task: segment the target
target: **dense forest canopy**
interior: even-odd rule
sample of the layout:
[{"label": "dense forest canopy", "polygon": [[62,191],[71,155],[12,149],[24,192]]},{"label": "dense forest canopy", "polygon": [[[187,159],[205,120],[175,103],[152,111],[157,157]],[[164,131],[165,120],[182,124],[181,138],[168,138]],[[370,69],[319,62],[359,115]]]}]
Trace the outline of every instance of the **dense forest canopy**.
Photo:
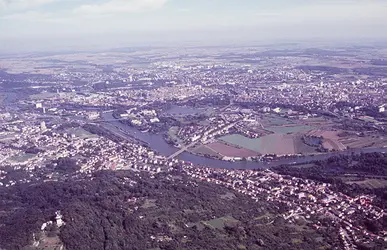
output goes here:
[{"label": "dense forest canopy", "polygon": [[286,224],[284,219],[278,216],[280,210],[287,208],[275,202],[257,202],[245,196],[223,187],[193,180],[180,173],[172,174],[161,173],[153,177],[148,174],[129,171],[98,172],[91,178],[74,179],[62,182],[49,182],[15,186],[10,188],[0,188],[0,247],[7,249],[19,249],[32,243],[34,233],[38,233],[42,224],[51,219],[57,210],[61,211],[66,224],[61,228],[59,236],[66,249],[85,249],[224,249],[315,249],[326,246],[337,247],[341,244],[331,232],[336,229],[329,225],[323,230],[317,231],[305,222],[300,221],[298,225]]}]

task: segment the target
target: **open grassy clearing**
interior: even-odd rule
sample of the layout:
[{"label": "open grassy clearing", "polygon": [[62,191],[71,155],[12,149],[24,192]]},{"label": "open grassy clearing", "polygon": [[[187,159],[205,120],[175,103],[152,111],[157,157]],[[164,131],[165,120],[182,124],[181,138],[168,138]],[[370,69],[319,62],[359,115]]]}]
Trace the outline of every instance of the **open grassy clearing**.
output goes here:
[{"label": "open grassy clearing", "polygon": [[302,141],[302,137],[300,136],[295,136],[294,138],[294,142],[295,152],[301,154],[312,154],[318,152],[316,151],[317,147],[313,147],[306,144]]},{"label": "open grassy clearing", "polygon": [[223,156],[234,157],[248,157],[260,155],[256,152],[245,148],[238,148],[233,146],[227,145],[221,142],[216,142],[207,145],[205,146],[211,150],[218,153]]},{"label": "open grassy clearing", "polygon": [[289,135],[277,134],[273,134],[254,139],[251,139],[241,135],[235,134],[231,134],[233,135],[229,135],[219,138],[224,142],[244,148],[257,152],[261,154],[275,154],[280,155],[291,154],[295,154],[294,139],[293,137]]},{"label": "open grassy clearing", "polygon": [[98,136],[94,134],[92,134],[85,130],[81,128],[71,128],[67,130],[67,133],[72,134],[73,134],[77,137],[81,138],[82,139],[89,139],[98,138]]},{"label": "open grassy clearing", "polygon": [[141,207],[145,209],[150,208],[157,207],[156,203],[156,199],[146,199],[144,203]]},{"label": "open grassy clearing", "polygon": [[220,196],[221,199],[225,199],[230,200],[234,199],[236,197],[234,193],[230,192],[228,192],[225,194]]},{"label": "open grassy clearing", "polygon": [[359,181],[347,181],[346,184],[355,184],[360,186],[360,187],[372,189],[376,189],[380,188],[387,187],[387,180],[381,179],[365,179],[367,180]]},{"label": "open grassy clearing", "polygon": [[239,221],[230,216],[225,216],[227,217],[223,217],[207,221],[202,221],[203,224],[212,228],[219,229],[224,229],[226,223],[238,223]]},{"label": "open grassy clearing", "polygon": [[295,133],[309,131],[315,129],[315,127],[303,125],[298,125],[296,126],[280,126],[266,127],[265,129],[275,133],[281,133],[285,134],[290,133]]},{"label": "open grassy clearing", "polygon": [[196,226],[198,230],[202,230],[206,227],[213,229],[217,229],[221,230],[224,229],[225,225],[228,223],[238,223],[239,221],[235,219],[231,216],[224,216],[226,217],[222,217],[211,220],[206,221],[202,221],[195,223],[189,223],[188,225],[189,227],[193,227]]},{"label": "open grassy clearing", "polygon": [[216,157],[222,157],[222,155],[217,153],[217,152],[205,145],[201,145],[197,147],[192,151],[195,153],[211,156]]},{"label": "open grassy clearing", "polygon": [[301,239],[297,239],[295,238],[293,239],[292,240],[292,244],[299,244],[303,242]]},{"label": "open grassy clearing", "polygon": [[279,116],[271,114],[267,115],[265,115],[262,120],[262,125],[263,123],[264,127],[275,126],[280,126],[294,124],[294,122],[293,121],[289,119],[283,118]]}]

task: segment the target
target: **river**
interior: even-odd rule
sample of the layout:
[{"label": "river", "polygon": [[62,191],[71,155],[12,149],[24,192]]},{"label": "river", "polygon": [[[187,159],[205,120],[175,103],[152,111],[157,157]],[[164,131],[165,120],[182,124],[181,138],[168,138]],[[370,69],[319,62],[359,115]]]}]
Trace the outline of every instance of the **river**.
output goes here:
[{"label": "river", "polygon": [[[318,160],[323,160],[335,155],[349,155],[353,153],[365,153],[380,152],[387,153],[387,148],[367,148],[365,149],[354,149],[341,152],[335,152],[311,156],[308,156],[290,159],[285,159],[269,162],[259,162],[241,161],[231,162],[213,159],[202,156],[195,155],[188,152],[184,152],[178,156],[178,159],[199,165],[217,168],[234,169],[263,169],[286,164],[300,164]],[[129,137],[133,137],[149,145],[151,149],[165,156],[169,156],[178,150],[178,149],[166,143],[161,134],[144,133],[133,127],[123,124],[114,118],[112,112],[102,114],[102,119],[114,126],[109,126],[109,129],[113,129],[117,131],[124,130]],[[6,97],[1,105],[12,109],[17,107],[12,106],[20,97],[17,93],[13,92],[5,92]],[[184,111],[185,107],[173,107],[170,113],[196,113],[192,108]]]},{"label": "river", "polygon": [[[217,168],[234,169],[263,169],[286,164],[300,164],[318,160],[323,160],[335,155],[349,155],[353,153],[363,153],[380,152],[387,153],[387,148],[367,148],[365,149],[354,149],[341,152],[334,152],[323,154],[302,157],[290,159],[285,159],[269,162],[259,162],[241,161],[231,162],[207,158],[207,157],[195,155],[185,152],[179,155],[178,159],[193,163],[194,164]],[[145,133],[141,132],[135,128],[124,124],[114,119],[112,113],[102,113],[102,119],[114,126],[109,126],[109,129],[117,129],[117,131],[122,130],[139,140],[146,143],[155,151],[165,156],[168,156],[179,150],[178,149],[166,143],[161,134],[154,134],[146,132]]]}]

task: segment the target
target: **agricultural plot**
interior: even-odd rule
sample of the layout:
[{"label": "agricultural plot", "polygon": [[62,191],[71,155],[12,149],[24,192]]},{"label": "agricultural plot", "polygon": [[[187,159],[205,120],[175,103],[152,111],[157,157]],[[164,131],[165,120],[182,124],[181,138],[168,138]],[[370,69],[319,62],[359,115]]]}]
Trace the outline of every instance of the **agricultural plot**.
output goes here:
[{"label": "agricultural plot", "polygon": [[194,149],[193,148],[193,152],[198,154],[211,156],[214,157],[221,157],[221,155],[217,152],[210,148],[206,145],[201,145],[199,146]]},{"label": "agricultural plot", "polygon": [[277,134],[273,134],[265,136],[256,139],[252,139],[236,134],[228,135],[220,138],[221,141],[257,152],[261,154],[273,154],[282,155],[291,154],[295,154],[294,139],[293,137],[289,135]]},{"label": "agricultural plot", "polygon": [[318,152],[315,150],[318,148],[307,145],[303,142],[301,136],[295,136],[294,138],[294,142],[295,152],[298,154],[310,154]]},{"label": "agricultural plot", "polygon": [[340,139],[340,142],[347,147],[352,148],[361,148],[372,147],[379,148],[386,147],[387,145],[387,138],[383,137],[376,138],[374,137],[369,136],[363,137],[356,136],[353,136],[349,137],[345,137]]},{"label": "agricultural plot", "polygon": [[338,135],[344,131],[334,131],[318,130],[314,130],[307,133],[308,136],[315,136],[320,137],[320,136],[324,138],[323,147],[329,150],[333,150],[342,151],[348,148],[365,148],[370,147],[381,148],[387,146],[387,138],[380,136],[376,135],[368,136],[359,136],[354,133],[348,133],[348,135],[342,136]]},{"label": "agricultural plot", "polygon": [[310,124],[319,125],[328,123],[331,124],[331,122],[323,117],[314,117],[306,119],[304,121],[305,124]]},{"label": "agricultural plot", "polygon": [[[255,156],[252,151],[261,155],[274,154],[278,156],[300,154],[313,154],[318,152],[318,146],[308,145],[304,143],[303,136],[318,137],[322,137],[322,147],[330,151],[343,151],[349,148],[362,148],[373,147],[378,148],[387,147],[387,139],[378,135],[368,135],[360,136],[354,132],[349,132],[342,130],[338,130],[334,128],[334,122],[323,117],[315,117],[307,119],[295,119],[282,117],[272,114],[265,114],[243,122],[238,129],[242,129],[236,134],[229,134],[218,139],[218,142],[207,145],[207,149],[217,153],[222,156],[235,157],[244,157]],[[245,130],[258,134],[254,137],[261,136],[253,139],[248,134],[243,135]]]},{"label": "agricultural plot", "polygon": [[323,147],[329,150],[343,151],[344,150],[347,148],[340,140],[341,138],[337,135],[341,132],[340,131],[336,131],[316,130],[311,130],[313,131],[309,131],[306,135],[310,136],[323,137]]},{"label": "agricultural plot", "polygon": [[309,118],[301,121],[303,125],[315,127],[315,129],[318,129],[324,131],[328,131],[332,129],[332,125],[333,127],[335,124],[334,122],[322,117],[315,117],[313,118]]},{"label": "agricultural plot", "polygon": [[[326,119],[315,119],[310,121],[310,123],[320,125],[318,126],[309,125],[303,121],[286,118],[271,114],[266,114],[257,118],[260,121],[255,123],[260,125],[259,129],[254,127],[255,134],[259,130],[261,136],[258,138],[252,139],[242,135],[234,134],[228,135],[220,138],[219,141],[228,144],[232,145],[238,148],[243,148],[263,155],[268,154],[284,155],[301,154],[310,154],[316,152],[316,148],[306,145],[301,139],[302,135],[313,131],[322,124],[326,124]],[[250,124],[246,123],[247,129],[248,130],[252,131],[251,127],[255,122],[250,122]],[[216,144],[212,149],[222,154],[218,149]],[[227,153],[222,155],[233,156]]]},{"label": "agricultural plot", "polygon": [[323,143],[322,144],[325,149],[332,150],[340,151],[345,150],[345,146],[342,147],[337,141],[329,139],[324,139]]},{"label": "agricultural plot", "polygon": [[297,126],[280,126],[266,127],[265,129],[272,132],[277,133],[287,134],[290,133],[296,133],[308,131],[315,129],[315,127],[303,125],[299,125]]},{"label": "agricultural plot", "polygon": [[293,124],[295,123],[292,120],[280,117],[280,116],[273,115],[269,114],[271,115],[265,115],[262,120],[262,125],[265,127],[277,126],[281,126]]},{"label": "agricultural plot", "polygon": [[223,156],[232,157],[248,157],[260,155],[255,151],[243,148],[239,148],[227,145],[221,142],[216,142],[207,145],[208,148],[218,153]]}]

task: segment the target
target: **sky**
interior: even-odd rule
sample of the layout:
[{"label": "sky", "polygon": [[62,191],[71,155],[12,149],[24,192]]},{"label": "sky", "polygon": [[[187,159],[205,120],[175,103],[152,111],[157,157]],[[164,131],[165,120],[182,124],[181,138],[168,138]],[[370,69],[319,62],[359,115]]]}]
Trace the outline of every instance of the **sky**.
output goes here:
[{"label": "sky", "polygon": [[74,48],[123,47],[134,45],[172,44],[182,42],[235,43],[253,41],[293,40],[314,39],[387,39],[387,0],[0,0],[0,51],[23,50],[36,50]]}]

